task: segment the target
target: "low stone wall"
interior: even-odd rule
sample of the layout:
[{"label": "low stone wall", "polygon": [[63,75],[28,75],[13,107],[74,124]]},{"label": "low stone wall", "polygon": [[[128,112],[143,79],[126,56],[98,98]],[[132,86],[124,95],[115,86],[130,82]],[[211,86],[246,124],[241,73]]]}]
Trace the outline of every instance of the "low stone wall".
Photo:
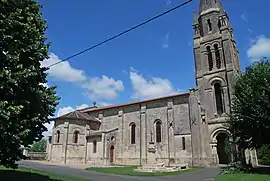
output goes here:
[{"label": "low stone wall", "polygon": [[46,152],[28,152],[25,156],[28,158],[26,159],[35,160],[46,160],[47,154]]}]

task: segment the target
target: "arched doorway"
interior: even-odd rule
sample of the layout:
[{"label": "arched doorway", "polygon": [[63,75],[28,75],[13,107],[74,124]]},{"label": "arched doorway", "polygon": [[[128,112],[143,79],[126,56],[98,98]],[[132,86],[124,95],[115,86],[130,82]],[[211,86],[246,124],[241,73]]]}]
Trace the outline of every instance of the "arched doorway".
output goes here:
[{"label": "arched doorway", "polygon": [[219,160],[219,164],[226,164],[230,163],[231,159],[231,155],[228,155],[225,150],[226,144],[226,143],[229,139],[228,135],[225,133],[220,133],[216,136],[217,144],[217,152]]},{"label": "arched doorway", "polygon": [[114,162],[114,146],[111,146],[110,149],[110,163],[113,164]]}]

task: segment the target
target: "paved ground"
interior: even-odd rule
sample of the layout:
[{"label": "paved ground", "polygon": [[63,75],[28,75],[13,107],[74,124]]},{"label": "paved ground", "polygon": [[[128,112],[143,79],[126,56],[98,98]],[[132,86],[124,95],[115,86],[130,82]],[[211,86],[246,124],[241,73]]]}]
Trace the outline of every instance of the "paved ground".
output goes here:
[{"label": "paved ground", "polygon": [[205,168],[193,173],[186,173],[181,175],[175,176],[150,177],[138,177],[128,176],[110,175],[99,173],[86,171],[79,168],[78,169],[64,166],[60,166],[35,162],[29,161],[21,161],[20,160],[19,165],[26,167],[45,171],[52,172],[63,175],[81,178],[86,179],[90,179],[94,181],[131,181],[139,180],[152,181],[171,181],[175,180],[188,181],[214,181],[218,172],[218,168]]}]

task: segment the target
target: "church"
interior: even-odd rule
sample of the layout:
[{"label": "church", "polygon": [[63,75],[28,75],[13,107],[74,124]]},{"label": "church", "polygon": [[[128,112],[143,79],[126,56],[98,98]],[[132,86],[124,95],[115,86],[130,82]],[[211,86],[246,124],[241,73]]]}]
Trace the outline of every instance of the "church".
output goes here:
[{"label": "church", "polygon": [[[185,93],[136,102],[100,107],[95,106],[75,111],[54,119],[53,133],[47,144],[47,160],[53,163],[63,163],[67,164],[76,163],[87,164],[96,166],[107,165],[120,165],[175,164],[181,164],[205,166],[212,166],[229,163],[233,158],[225,150],[225,140],[230,138],[230,134],[227,130],[225,124],[231,109],[232,95],[233,89],[232,84],[234,76],[240,72],[240,66],[239,55],[233,35],[233,29],[229,21],[228,15],[224,9],[220,0],[200,0],[198,16],[195,11],[192,25],[194,33],[193,40],[194,61],[196,70],[195,74],[196,86]],[[255,150],[246,150],[246,159],[257,165],[257,159]]]}]

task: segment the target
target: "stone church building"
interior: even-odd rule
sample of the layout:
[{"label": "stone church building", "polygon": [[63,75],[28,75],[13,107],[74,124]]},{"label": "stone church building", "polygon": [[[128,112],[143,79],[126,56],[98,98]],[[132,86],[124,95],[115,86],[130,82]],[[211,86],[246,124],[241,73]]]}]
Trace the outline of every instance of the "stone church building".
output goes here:
[{"label": "stone church building", "polygon": [[[240,64],[238,52],[233,34],[233,29],[229,21],[229,17],[222,6],[221,0],[200,0],[199,15],[194,12],[193,26],[194,54],[196,87],[185,93],[136,102],[102,107],[92,107],[72,112],[55,119],[52,138],[50,137],[47,148],[47,159],[54,163],[79,163],[93,165],[142,165],[159,163],[170,164],[183,164],[210,166],[229,163],[233,156],[225,154],[225,139],[229,138],[230,134],[224,125],[226,121],[226,114],[231,112],[232,90],[233,76],[240,72]],[[257,164],[256,151],[246,150],[246,156],[252,163]]]}]

